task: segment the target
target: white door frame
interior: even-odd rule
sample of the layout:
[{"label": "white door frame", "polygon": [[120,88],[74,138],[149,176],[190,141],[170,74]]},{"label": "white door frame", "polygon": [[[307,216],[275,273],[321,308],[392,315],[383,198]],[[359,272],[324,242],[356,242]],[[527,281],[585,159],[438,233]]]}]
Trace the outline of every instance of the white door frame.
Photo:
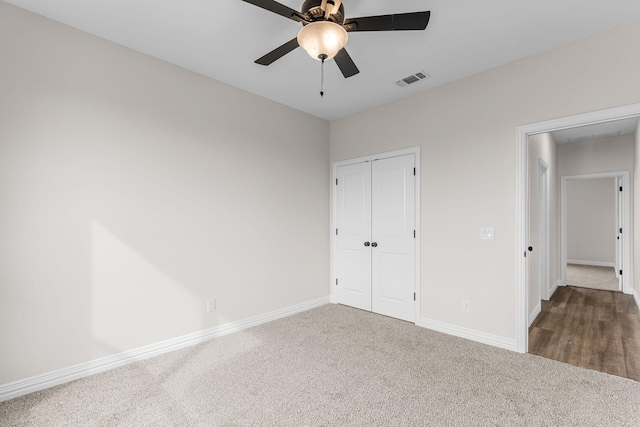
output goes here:
[{"label": "white door frame", "polygon": [[[618,231],[622,228],[623,220],[623,198],[619,191],[616,191],[616,231],[618,238],[616,245],[616,266],[615,270],[616,276],[619,280],[619,288],[623,290],[623,278],[619,273],[623,268],[623,260],[622,256],[623,252],[623,234]],[[622,181],[619,177],[616,181],[616,187],[622,186]]]},{"label": "white door frame", "polygon": [[[528,350],[528,295],[529,285],[526,270],[526,259],[523,255],[528,245],[527,239],[528,217],[528,169],[527,164],[528,158],[527,145],[529,135],[532,135],[593,124],[613,121],[621,119],[640,117],[640,103],[625,106],[527,125],[516,128],[517,171],[516,182],[517,206],[517,236],[515,252],[517,267],[517,296],[516,343],[517,351],[525,354]],[[629,264],[629,282],[633,284],[633,266]]]},{"label": "white door frame", "polygon": [[549,300],[549,270],[548,266],[549,262],[549,212],[548,189],[548,172],[549,166],[540,158],[538,159],[539,211],[539,250],[540,254],[539,259],[539,294],[541,300]]},{"label": "white door frame", "polygon": [[420,219],[420,147],[418,146],[404,149],[381,153],[342,161],[333,162],[332,167],[332,178],[331,182],[332,190],[332,203],[331,226],[330,230],[332,254],[331,265],[330,302],[337,303],[334,288],[336,284],[336,271],[335,271],[337,251],[336,249],[335,226],[337,222],[337,198],[336,183],[338,167],[356,163],[369,162],[381,159],[401,156],[410,154],[414,154],[416,171],[415,178],[415,228],[416,232],[415,247],[415,290],[416,294],[415,309],[415,323],[420,322],[421,281],[420,278],[420,238],[421,234]]},{"label": "white door frame", "polygon": [[568,240],[567,235],[567,181],[607,178],[619,178],[623,187],[622,196],[622,221],[620,226],[623,230],[622,236],[623,240],[622,255],[623,274],[621,278],[622,284],[622,291],[627,294],[632,294],[633,290],[633,284],[627,271],[631,271],[630,244],[631,240],[630,227],[630,175],[629,171],[619,171],[621,172],[600,173],[566,176],[561,176],[561,271],[562,285],[566,285],[567,281],[567,244]]}]

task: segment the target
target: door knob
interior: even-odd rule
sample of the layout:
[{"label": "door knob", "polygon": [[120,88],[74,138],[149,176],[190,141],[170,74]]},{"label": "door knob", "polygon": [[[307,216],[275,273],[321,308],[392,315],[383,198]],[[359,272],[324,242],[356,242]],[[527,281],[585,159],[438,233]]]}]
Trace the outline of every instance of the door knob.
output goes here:
[{"label": "door knob", "polygon": [[369,247],[370,246],[370,242],[365,242],[364,245],[365,247]]},{"label": "door knob", "polygon": [[372,247],[376,247],[379,245],[375,242],[374,242],[372,243],[371,244]]}]

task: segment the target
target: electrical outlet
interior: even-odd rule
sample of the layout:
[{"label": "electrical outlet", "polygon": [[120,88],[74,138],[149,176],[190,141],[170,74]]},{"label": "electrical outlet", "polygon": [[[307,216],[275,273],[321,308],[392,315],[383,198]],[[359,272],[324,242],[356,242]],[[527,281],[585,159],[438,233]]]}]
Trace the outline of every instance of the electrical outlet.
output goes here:
[{"label": "electrical outlet", "polygon": [[462,309],[465,312],[471,312],[471,304],[470,300],[463,300]]},{"label": "electrical outlet", "polygon": [[211,300],[207,300],[207,312],[215,312],[216,310],[216,300],[214,299],[209,299]]}]

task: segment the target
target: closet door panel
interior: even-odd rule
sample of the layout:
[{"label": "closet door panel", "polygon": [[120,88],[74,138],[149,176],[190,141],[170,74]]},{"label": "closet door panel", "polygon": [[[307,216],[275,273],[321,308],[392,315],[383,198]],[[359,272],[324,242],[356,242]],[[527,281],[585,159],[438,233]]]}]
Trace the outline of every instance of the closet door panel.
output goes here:
[{"label": "closet door panel", "polygon": [[376,243],[372,250],[372,311],[400,319],[411,321],[415,321],[415,304],[414,300],[415,284],[415,240],[414,236],[415,222],[415,197],[414,154],[374,161],[372,165],[372,242]]},{"label": "closet door panel", "polygon": [[343,304],[366,310],[371,310],[371,246],[365,246],[365,242],[370,242],[371,226],[371,163],[361,163],[338,167],[336,242],[336,276],[338,281],[335,286],[337,302]]}]

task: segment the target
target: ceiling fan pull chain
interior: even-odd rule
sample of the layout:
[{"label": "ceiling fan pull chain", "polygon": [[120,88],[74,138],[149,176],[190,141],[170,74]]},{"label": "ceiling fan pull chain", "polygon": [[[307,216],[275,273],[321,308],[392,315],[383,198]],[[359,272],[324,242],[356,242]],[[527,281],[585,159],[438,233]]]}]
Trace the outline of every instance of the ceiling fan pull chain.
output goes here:
[{"label": "ceiling fan pull chain", "polygon": [[324,83],[324,68],[325,60],[327,57],[327,55],[323,54],[321,54],[319,58],[320,58],[321,62],[321,84],[320,93],[321,99],[324,95],[323,87]]}]

